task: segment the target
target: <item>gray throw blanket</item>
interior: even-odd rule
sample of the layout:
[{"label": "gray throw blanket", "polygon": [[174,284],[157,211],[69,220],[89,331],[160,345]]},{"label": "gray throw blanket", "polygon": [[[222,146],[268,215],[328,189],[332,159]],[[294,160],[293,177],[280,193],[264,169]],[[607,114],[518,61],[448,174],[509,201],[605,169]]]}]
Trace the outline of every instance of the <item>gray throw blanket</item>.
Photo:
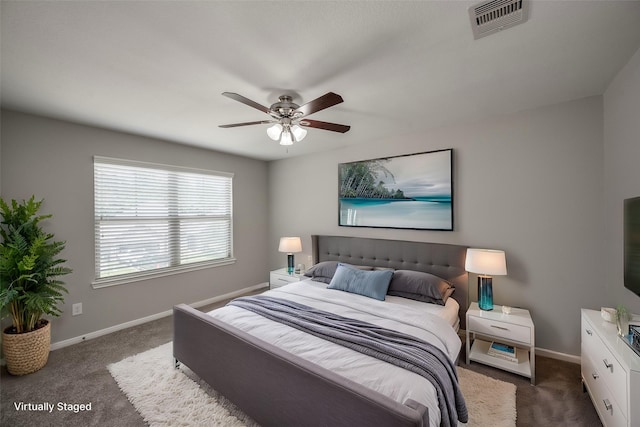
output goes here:
[{"label": "gray throw blanket", "polygon": [[456,427],[458,421],[468,423],[468,414],[463,395],[459,387],[455,366],[445,353],[433,345],[404,333],[387,329],[359,320],[347,318],[287,300],[265,296],[253,296],[235,299],[228,304],[248,310],[267,318],[300,330],[419,374],[430,381],[436,390],[441,414],[441,425],[445,427]]}]

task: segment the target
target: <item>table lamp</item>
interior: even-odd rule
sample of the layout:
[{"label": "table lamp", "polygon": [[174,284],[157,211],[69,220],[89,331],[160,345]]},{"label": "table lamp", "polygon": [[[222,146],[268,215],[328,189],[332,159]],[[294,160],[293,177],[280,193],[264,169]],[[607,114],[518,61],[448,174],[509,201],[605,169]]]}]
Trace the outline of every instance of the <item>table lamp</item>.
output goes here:
[{"label": "table lamp", "polygon": [[281,237],[279,245],[279,252],[283,252],[287,253],[287,257],[288,261],[287,266],[287,270],[288,274],[292,274],[294,270],[294,257],[293,253],[300,252],[302,251],[301,241],[300,237]]},{"label": "table lamp", "polygon": [[478,279],[478,304],[480,309],[485,310],[493,310],[492,276],[497,275],[507,275],[505,252],[500,250],[482,249],[469,248],[466,253],[465,270],[469,272],[479,274]]}]

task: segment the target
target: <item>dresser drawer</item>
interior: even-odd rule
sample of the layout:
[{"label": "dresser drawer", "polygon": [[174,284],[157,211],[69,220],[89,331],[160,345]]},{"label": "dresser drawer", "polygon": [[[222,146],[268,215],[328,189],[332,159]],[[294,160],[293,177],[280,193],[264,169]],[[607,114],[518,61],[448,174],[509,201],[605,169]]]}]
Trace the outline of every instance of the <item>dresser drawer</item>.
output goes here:
[{"label": "dresser drawer", "polygon": [[604,425],[608,427],[615,426],[628,426],[626,413],[612,396],[611,390],[607,386],[602,375],[602,369],[599,368],[600,365],[589,357],[587,349],[582,348],[582,377],[591,397],[595,407]]},{"label": "dresser drawer", "polygon": [[600,377],[607,386],[616,401],[622,410],[626,418],[627,414],[627,373],[615,356],[611,353],[588,320],[583,319],[582,336],[582,356],[588,355],[594,368],[598,370]]},{"label": "dresser drawer", "polygon": [[271,288],[274,288],[286,285],[290,283],[301,281],[299,277],[294,275],[282,274],[271,272],[270,275],[270,284]]},{"label": "dresser drawer", "polygon": [[531,344],[531,329],[525,326],[513,324],[485,318],[470,316],[468,320],[470,324],[467,326],[471,332],[488,335],[512,341],[520,342],[529,345]]}]

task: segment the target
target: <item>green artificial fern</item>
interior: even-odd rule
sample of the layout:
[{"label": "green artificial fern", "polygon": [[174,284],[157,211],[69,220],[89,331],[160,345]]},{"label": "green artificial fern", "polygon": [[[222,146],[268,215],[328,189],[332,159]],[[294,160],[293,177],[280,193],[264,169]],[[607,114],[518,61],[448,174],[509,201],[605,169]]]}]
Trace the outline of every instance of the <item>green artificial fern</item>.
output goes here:
[{"label": "green artificial fern", "polygon": [[19,203],[13,199],[10,205],[0,198],[0,211],[3,219],[0,225],[0,235],[3,241],[0,245],[0,316],[3,318],[11,316],[16,334],[33,331],[43,315],[59,316],[61,312],[57,304],[64,302],[63,293],[67,292],[63,282],[58,279],[59,276],[69,274],[72,270],[61,265],[67,261],[56,256],[66,247],[64,241],[53,241],[54,235],[44,231],[39,224],[42,220],[50,218],[52,215],[37,215],[43,201],[37,201],[33,195],[29,200]]}]

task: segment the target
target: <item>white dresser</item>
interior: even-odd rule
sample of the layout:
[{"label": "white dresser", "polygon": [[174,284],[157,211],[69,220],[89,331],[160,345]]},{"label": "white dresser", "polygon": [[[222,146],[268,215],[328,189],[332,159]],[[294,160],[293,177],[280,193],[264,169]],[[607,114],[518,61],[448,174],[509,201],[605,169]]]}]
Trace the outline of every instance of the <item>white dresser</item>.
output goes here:
[{"label": "white dresser", "polygon": [[629,348],[617,335],[616,325],[605,321],[601,316],[600,311],[581,309],[581,364],[582,380],[592,400],[602,422],[606,426],[620,426],[635,427],[640,426],[640,357]]}]

